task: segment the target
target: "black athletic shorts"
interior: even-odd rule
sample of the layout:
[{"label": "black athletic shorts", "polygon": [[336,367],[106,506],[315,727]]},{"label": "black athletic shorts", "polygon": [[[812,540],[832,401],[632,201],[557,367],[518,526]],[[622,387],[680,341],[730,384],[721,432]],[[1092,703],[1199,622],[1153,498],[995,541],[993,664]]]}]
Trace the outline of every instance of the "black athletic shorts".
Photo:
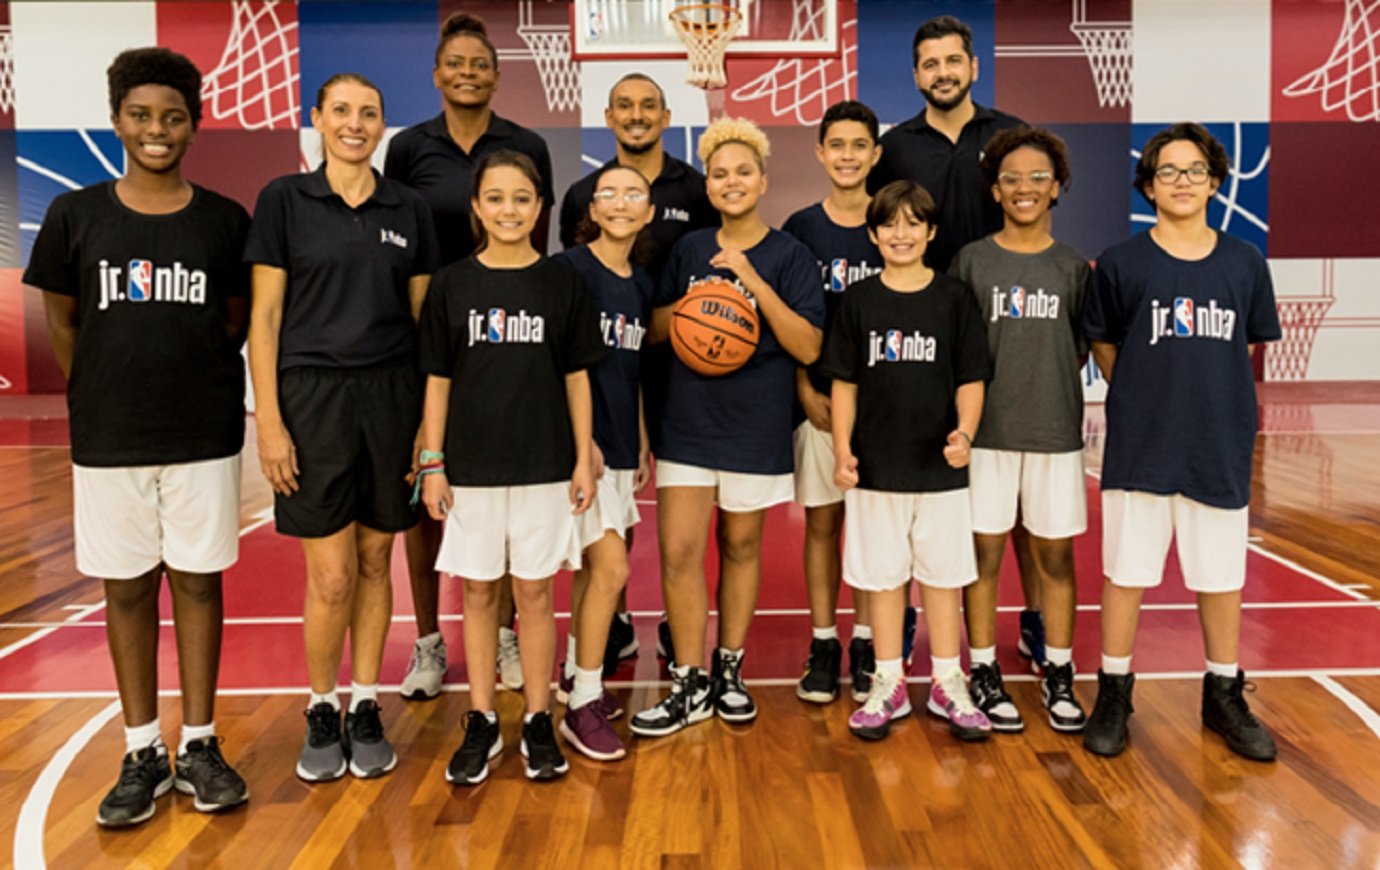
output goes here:
[{"label": "black athletic shorts", "polygon": [[292,367],[279,375],[279,402],[283,419],[297,451],[299,490],[288,497],[275,493],[275,519],[278,532],[295,537],[325,537],[355,522],[379,531],[396,532],[411,528],[417,522],[417,512],[410,504],[412,489],[404,479],[411,469],[413,447],[421,415],[422,399],[415,367],[411,363],[361,368]]}]

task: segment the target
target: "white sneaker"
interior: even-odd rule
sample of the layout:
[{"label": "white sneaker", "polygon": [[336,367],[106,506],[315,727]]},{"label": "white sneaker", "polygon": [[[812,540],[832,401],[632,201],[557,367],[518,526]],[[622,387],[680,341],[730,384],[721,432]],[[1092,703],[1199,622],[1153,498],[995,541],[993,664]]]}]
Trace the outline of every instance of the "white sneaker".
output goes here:
[{"label": "white sneaker", "polygon": [[518,691],[523,688],[524,682],[520,658],[517,633],[508,627],[499,627],[498,653],[497,660],[501,684],[511,691]]},{"label": "white sneaker", "polygon": [[401,685],[400,694],[405,698],[416,700],[426,700],[434,698],[440,693],[447,665],[446,646],[443,638],[438,633],[428,637],[434,639],[420,638],[415,642],[407,673]]}]

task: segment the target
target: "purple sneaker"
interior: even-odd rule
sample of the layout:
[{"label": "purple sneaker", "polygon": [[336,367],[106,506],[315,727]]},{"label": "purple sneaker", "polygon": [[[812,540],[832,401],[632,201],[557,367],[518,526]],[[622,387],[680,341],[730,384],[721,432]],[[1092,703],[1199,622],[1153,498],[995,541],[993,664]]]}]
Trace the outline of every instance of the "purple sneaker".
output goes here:
[{"label": "purple sneaker", "polygon": [[626,754],[624,744],[612,728],[600,704],[600,699],[575,709],[567,710],[559,726],[560,732],[569,744],[586,756],[597,761],[610,761],[623,758]]},{"label": "purple sneaker", "polygon": [[568,704],[570,694],[573,690],[574,679],[573,675],[567,676],[563,665],[559,669],[560,676],[555,693],[556,701],[561,704]]},{"label": "purple sneaker", "polygon": [[[598,699],[594,702],[604,713],[607,720],[614,720],[624,715],[625,709],[620,700],[605,688]],[[570,695],[573,691],[574,678],[562,675],[557,684],[556,697],[557,702],[568,705]]]},{"label": "purple sneaker", "polygon": [[902,676],[880,672],[873,675],[872,684],[863,706],[849,717],[849,728],[854,735],[867,740],[881,740],[888,735],[892,721],[910,715],[911,708],[905,680]]},{"label": "purple sneaker", "polygon": [[933,715],[948,720],[951,733],[964,741],[976,741],[985,739],[989,736],[992,726],[986,715],[976,707],[970,696],[964,675],[959,668],[953,668],[933,682],[926,709]]}]

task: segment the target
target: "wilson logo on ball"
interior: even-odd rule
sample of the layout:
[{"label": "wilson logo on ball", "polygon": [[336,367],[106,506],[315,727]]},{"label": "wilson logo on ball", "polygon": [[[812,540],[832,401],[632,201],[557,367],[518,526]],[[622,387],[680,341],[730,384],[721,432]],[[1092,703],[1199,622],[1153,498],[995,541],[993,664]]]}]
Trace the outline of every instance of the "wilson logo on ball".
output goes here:
[{"label": "wilson logo on ball", "polygon": [[721,278],[711,277],[691,283],[685,296],[674,306],[671,328],[671,342],[677,357],[690,369],[704,376],[718,376],[730,373],[743,366],[751,357],[757,346],[759,331],[758,311],[738,288]]}]

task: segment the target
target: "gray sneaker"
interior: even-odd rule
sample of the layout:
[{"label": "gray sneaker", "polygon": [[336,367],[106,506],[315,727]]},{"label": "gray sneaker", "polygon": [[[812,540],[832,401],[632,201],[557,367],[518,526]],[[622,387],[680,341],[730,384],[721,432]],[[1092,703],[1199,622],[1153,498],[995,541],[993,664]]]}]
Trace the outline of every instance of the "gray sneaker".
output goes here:
[{"label": "gray sneaker", "polygon": [[348,766],[341,740],[341,722],[340,711],[329,703],[321,702],[305,711],[307,722],[307,733],[296,769],[297,776],[308,782],[325,782],[337,779],[344,775]]},{"label": "gray sneaker", "polygon": [[374,700],[366,700],[359,703],[354,711],[345,715],[344,748],[349,760],[349,770],[356,778],[375,778],[384,775],[396,766],[397,760],[395,751],[384,735],[380,706]]},{"label": "gray sneaker", "polygon": [[400,694],[405,698],[413,700],[425,700],[434,698],[440,693],[447,665],[446,644],[438,634],[434,640],[419,639],[415,642],[408,671],[401,685]]},{"label": "gray sneaker", "polygon": [[500,626],[497,661],[501,684],[510,691],[520,691],[525,686],[521,663],[518,634],[510,628]]}]

